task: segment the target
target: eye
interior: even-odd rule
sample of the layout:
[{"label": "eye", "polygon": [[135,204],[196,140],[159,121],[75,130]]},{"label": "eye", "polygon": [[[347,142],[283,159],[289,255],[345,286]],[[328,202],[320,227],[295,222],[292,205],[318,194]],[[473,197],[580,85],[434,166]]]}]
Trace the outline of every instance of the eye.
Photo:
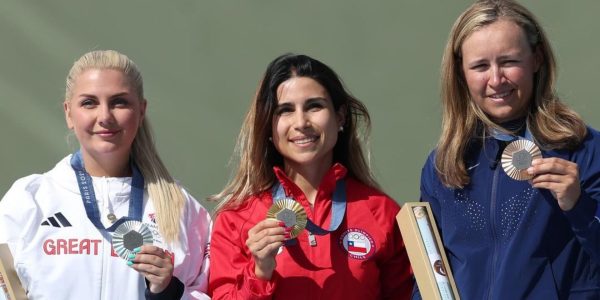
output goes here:
[{"label": "eye", "polygon": [[307,105],[307,110],[310,111],[318,111],[324,108],[324,105],[322,103],[318,102],[312,102],[308,104]]},{"label": "eye", "polygon": [[90,108],[94,107],[97,103],[95,99],[89,98],[85,98],[80,101],[80,106],[86,108]]},{"label": "eye", "polygon": [[470,70],[480,71],[484,71],[484,70],[488,69],[488,64],[484,63],[480,63],[478,64],[477,64],[470,66]]},{"label": "eye", "polygon": [[121,97],[117,97],[119,98],[116,98],[111,101],[113,106],[116,107],[127,107],[129,104],[129,100],[126,99]]},{"label": "eye", "polygon": [[509,59],[502,62],[502,64],[506,66],[511,66],[516,65],[521,62],[520,61],[515,59]]},{"label": "eye", "polygon": [[282,105],[282,106],[277,107],[274,114],[279,116],[289,114],[293,112],[293,108],[290,106],[286,105]]}]

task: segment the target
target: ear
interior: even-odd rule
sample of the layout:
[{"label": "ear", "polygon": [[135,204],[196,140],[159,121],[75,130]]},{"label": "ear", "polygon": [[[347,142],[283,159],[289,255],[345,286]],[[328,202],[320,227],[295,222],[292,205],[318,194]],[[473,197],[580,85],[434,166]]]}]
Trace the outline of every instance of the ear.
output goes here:
[{"label": "ear", "polygon": [[336,115],[337,123],[338,127],[343,126],[345,125],[346,115],[347,106],[345,105],[343,105],[339,107],[336,113]]},{"label": "ear", "polygon": [[140,111],[141,117],[140,121],[144,121],[143,120],[145,117],[147,104],[147,100],[143,98],[140,104]]},{"label": "ear", "polygon": [[538,72],[542,65],[544,61],[544,57],[541,50],[539,45],[537,46],[536,47],[534,53],[534,72]]},{"label": "ear", "polygon": [[70,105],[71,105],[69,100],[65,100],[63,103],[63,107],[65,115],[65,118],[67,126],[70,130],[72,130],[74,129],[74,125],[71,116],[71,110]]}]

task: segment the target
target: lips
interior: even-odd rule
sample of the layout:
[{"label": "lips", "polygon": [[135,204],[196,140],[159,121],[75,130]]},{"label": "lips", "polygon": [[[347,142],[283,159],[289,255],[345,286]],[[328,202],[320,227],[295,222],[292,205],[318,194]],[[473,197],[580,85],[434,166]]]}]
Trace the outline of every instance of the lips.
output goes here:
[{"label": "lips", "polygon": [[489,95],[487,96],[492,99],[499,100],[503,99],[509,96],[513,93],[514,90],[511,89],[511,90],[501,92],[497,92],[493,94]]},{"label": "lips", "polygon": [[313,143],[318,140],[318,136],[301,136],[303,137],[299,137],[291,138],[290,141],[297,145],[304,145],[308,144]]},{"label": "lips", "polygon": [[121,131],[119,130],[104,130],[100,131],[97,131],[93,133],[95,134],[102,137],[111,137],[115,135]]}]

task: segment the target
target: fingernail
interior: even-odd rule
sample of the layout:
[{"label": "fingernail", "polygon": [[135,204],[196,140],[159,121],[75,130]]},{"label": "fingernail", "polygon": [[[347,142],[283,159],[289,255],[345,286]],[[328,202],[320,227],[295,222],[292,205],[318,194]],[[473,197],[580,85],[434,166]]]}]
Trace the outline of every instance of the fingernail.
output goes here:
[{"label": "fingernail", "polygon": [[280,227],[285,227],[286,226],[285,222],[281,221],[279,221],[278,224]]},{"label": "fingernail", "polygon": [[292,231],[292,227],[287,227],[284,229],[286,233],[288,233]]},{"label": "fingernail", "polygon": [[133,259],[137,256],[136,255],[135,253],[131,253],[128,255],[128,259]]},{"label": "fingernail", "polygon": [[138,248],[133,249],[133,253],[134,251],[136,253],[141,251],[141,247],[136,247]]},{"label": "fingernail", "polygon": [[529,174],[533,174],[533,168],[531,167],[527,169],[527,173]]},{"label": "fingernail", "polygon": [[130,266],[132,266],[134,263],[131,261],[127,261],[127,265]]},{"label": "fingernail", "polygon": [[284,235],[285,238],[287,239],[291,238],[291,234],[288,232],[287,231]]}]

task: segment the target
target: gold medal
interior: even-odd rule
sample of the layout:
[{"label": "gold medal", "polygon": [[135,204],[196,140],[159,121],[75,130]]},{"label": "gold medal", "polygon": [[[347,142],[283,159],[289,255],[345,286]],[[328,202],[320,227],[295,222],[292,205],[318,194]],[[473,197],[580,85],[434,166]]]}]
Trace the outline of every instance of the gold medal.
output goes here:
[{"label": "gold medal", "polygon": [[267,219],[275,219],[284,222],[287,228],[291,228],[290,235],[291,238],[295,238],[305,229],[307,222],[307,216],[305,211],[303,207],[297,202],[293,199],[289,198],[285,198],[276,201],[270,208],[267,213]]},{"label": "gold medal", "polygon": [[537,145],[531,141],[522,139],[514,141],[507,145],[502,154],[501,163],[506,174],[510,177],[516,180],[527,180],[532,178],[532,175],[527,173],[527,169],[531,166],[533,160],[536,159],[542,158],[541,152]]},{"label": "gold medal", "polygon": [[117,227],[113,234],[112,244],[115,251],[122,259],[128,259],[129,254],[136,248],[146,244],[153,244],[153,235],[147,225],[139,221],[130,220],[132,221],[126,221]]}]

